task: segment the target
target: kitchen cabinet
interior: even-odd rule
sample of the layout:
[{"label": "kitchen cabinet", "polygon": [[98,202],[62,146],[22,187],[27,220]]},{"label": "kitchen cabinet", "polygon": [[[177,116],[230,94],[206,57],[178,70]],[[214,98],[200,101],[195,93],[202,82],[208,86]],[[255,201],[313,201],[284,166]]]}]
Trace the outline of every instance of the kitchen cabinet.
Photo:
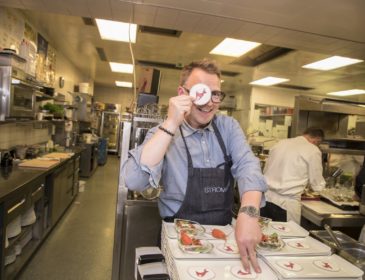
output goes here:
[{"label": "kitchen cabinet", "polygon": [[97,166],[98,156],[98,148],[97,143],[92,143],[90,144],[84,144],[84,148],[86,148],[81,152],[80,163],[80,177],[90,177],[95,171]]},{"label": "kitchen cabinet", "polygon": [[[21,177],[23,174],[24,180],[17,178],[18,185],[13,186],[6,184],[2,181],[2,188],[13,188],[13,191],[0,199],[0,239],[1,243],[0,258],[0,279],[15,279],[21,270],[44,240],[48,234],[59,220],[78,192],[78,177],[80,160],[80,156],[78,153],[76,156],[63,162],[58,166],[52,169],[42,172],[31,170],[13,170],[14,175],[10,174],[6,181],[10,181],[15,182],[13,177]],[[29,213],[35,213],[29,217],[32,222],[24,222]],[[29,179],[27,179],[30,173],[38,174]],[[34,212],[29,210],[34,208]]]},{"label": "kitchen cabinet", "polygon": [[[2,238],[1,263],[1,279],[14,279],[21,269],[29,259],[40,243],[43,237],[43,209],[44,201],[45,179],[44,177],[40,177],[24,186],[1,205],[1,234]],[[25,217],[32,209],[34,209],[35,218],[35,222],[28,225],[24,223]],[[19,229],[17,234],[13,233]],[[5,266],[5,262],[10,264]]]},{"label": "kitchen cabinet", "polygon": [[68,206],[72,199],[73,183],[73,172],[74,172],[72,164],[68,164],[60,167],[53,172],[52,177],[52,193],[51,200],[52,206],[51,217],[52,223],[55,223],[60,217]]}]

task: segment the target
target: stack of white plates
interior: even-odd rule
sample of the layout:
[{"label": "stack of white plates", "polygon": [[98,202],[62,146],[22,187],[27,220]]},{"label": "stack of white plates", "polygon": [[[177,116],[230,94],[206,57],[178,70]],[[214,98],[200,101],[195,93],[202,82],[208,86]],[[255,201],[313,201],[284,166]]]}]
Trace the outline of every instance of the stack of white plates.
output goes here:
[{"label": "stack of white plates", "polygon": [[11,249],[7,255],[6,254],[4,262],[5,266],[10,264],[14,262],[15,262],[16,258],[16,256],[15,249]]},{"label": "stack of white plates", "polygon": [[32,224],[36,222],[36,216],[34,208],[34,205],[33,205],[21,215],[21,226],[27,226]]},{"label": "stack of white plates", "polygon": [[8,238],[12,238],[20,234],[21,232],[21,216],[19,215],[7,225],[6,230],[6,237]]}]

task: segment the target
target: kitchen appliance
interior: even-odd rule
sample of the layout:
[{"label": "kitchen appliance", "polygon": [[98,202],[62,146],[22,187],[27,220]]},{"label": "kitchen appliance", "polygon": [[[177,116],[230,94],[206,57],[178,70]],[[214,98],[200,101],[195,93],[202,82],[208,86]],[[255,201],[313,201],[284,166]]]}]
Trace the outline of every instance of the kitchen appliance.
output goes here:
[{"label": "kitchen appliance", "polygon": [[[150,200],[152,198],[158,196],[159,190],[150,190],[145,192],[143,198],[142,194],[130,191],[126,187],[122,178],[120,176],[118,188],[114,245],[113,252],[112,280],[126,280],[133,279],[134,275],[133,267],[135,265],[133,256],[137,247],[144,246],[155,246],[160,233],[161,219],[159,213],[156,199]],[[150,110],[143,110],[145,114],[134,114],[130,119],[126,118],[121,122],[122,130],[121,129],[120,144],[121,153],[120,160],[120,169],[128,157],[128,151],[143,142],[148,129],[157,125],[163,121],[160,115],[156,114],[157,107]]]},{"label": "kitchen appliance", "polygon": [[362,190],[360,204],[359,208],[360,214],[365,215],[365,185],[362,186]]},{"label": "kitchen appliance", "polygon": [[10,66],[0,66],[0,88],[2,89],[0,92],[0,121],[3,121],[7,119],[26,118],[34,118],[35,112],[35,107],[36,95],[38,94],[43,95],[40,91],[41,87],[37,81],[32,77],[21,70]]},{"label": "kitchen appliance", "polygon": [[107,148],[108,152],[117,153],[119,149],[119,139],[120,113],[116,112],[104,111],[102,113],[101,124],[100,133],[101,137],[108,139],[108,146]]},{"label": "kitchen appliance", "polygon": [[10,152],[8,151],[2,151],[1,154],[1,162],[0,162],[2,167],[5,167],[12,166],[13,161],[13,157],[12,157]]}]

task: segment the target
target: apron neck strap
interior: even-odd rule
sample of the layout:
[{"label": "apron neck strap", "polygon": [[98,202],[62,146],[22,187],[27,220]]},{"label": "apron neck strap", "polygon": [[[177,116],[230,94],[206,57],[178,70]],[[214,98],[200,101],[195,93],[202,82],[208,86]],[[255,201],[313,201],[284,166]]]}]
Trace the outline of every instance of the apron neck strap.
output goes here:
[{"label": "apron neck strap", "polygon": [[192,168],[193,166],[192,162],[192,158],[187,145],[186,140],[183,134],[183,132],[181,126],[179,126],[179,128],[184,144],[186,149],[188,162],[188,168]]},{"label": "apron neck strap", "polygon": [[230,163],[231,162],[231,158],[227,155],[227,151],[222,137],[214,121],[215,120],[215,116],[212,122],[212,126],[216,135],[217,138],[220,146],[222,150],[224,157],[226,163]]}]

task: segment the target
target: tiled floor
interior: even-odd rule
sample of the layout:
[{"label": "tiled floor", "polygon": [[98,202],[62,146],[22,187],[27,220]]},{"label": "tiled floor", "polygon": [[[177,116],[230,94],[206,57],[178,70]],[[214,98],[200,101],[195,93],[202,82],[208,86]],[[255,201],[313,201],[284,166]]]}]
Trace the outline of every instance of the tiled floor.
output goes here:
[{"label": "tiled floor", "polygon": [[112,263],[112,253],[114,237],[115,209],[119,168],[119,161],[117,157],[109,155],[106,166],[99,166],[91,178],[87,180],[85,191],[77,196],[73,203],[34,256],[18,279],[25,280],[68,280],[92,280],[111,279]]}]

